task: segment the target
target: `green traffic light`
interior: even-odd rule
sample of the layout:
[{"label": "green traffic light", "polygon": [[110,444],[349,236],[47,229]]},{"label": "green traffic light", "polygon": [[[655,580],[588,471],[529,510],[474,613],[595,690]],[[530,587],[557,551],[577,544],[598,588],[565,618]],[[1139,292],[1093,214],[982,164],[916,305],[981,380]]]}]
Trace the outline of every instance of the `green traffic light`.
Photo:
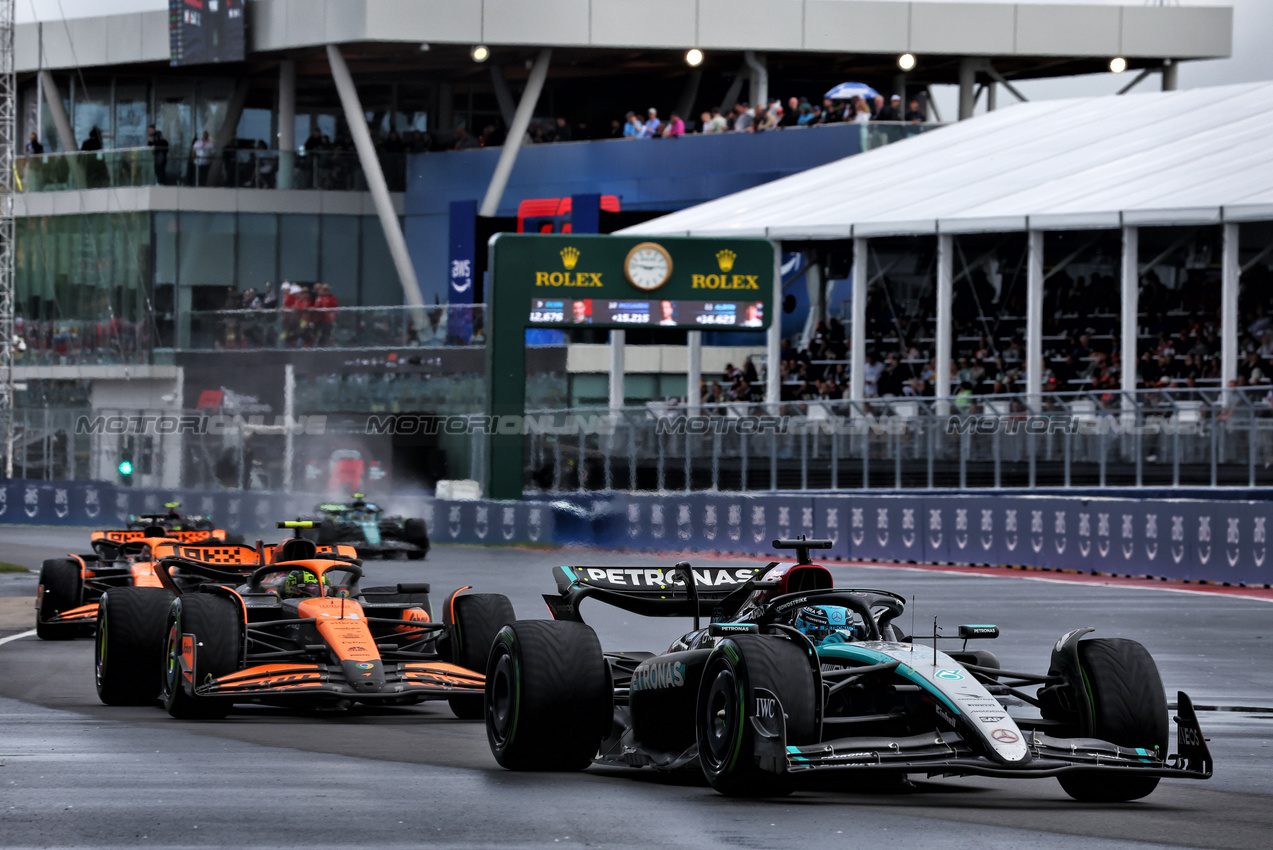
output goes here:
[{"label": "green traffic light", "polygon": [[133,469],[132,461],[124,460],[119,463],[118,468],[120,475],[132,475]]}]

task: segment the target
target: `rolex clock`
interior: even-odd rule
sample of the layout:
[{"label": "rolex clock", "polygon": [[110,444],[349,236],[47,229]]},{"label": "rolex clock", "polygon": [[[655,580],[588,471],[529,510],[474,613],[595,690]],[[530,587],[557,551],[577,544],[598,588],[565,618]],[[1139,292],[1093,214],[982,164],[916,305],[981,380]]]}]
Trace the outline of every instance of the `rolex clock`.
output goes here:
[{"label": "rolex clock", "polygon": [[672,258],[666,249],[654,242],[645,242],[636,245],[629,251],[624,264],[625,275],[632,285],[644,291],[652,291],[661,287],[669,280],[672,269]]}]

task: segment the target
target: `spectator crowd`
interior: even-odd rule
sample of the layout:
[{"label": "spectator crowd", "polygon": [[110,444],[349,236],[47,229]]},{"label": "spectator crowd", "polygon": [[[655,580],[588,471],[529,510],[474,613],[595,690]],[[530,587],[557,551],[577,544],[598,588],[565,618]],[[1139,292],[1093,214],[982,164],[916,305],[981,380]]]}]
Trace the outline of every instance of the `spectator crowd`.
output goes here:
[{"label": "spectator crowd", "polygon": [[232,286],[227,288],[221,312],[228,314],[220,317],[217,347],[227,349],[288,347],[295,348],[321,347],[330,344],[340,302],[326,283],[296,283],[284,281],[277,292],[268,280],[260,291],[253,287],[241,292]]},{"label": "spectator crowd", "polygon": [[[1198,389],[1220,390],[1221,349],[1219,288],[1213,269],[1189,269],[1179,287],[1165,287],[1152,270],[1141,277],[1138,352],[1134,365],[1138,389],[1186,392]],[[1126,363],[1120,350],[1119,284],[1112,276],[1093,273],[1075,276],[1060,275],[1045,288],[1043,391],[1047,393],[1087,391],[1116,404]],[[1019,396],[1025,392],[1025,293],[1008,292],[1002,299],[982,273],[974,272],[965,288],[957,288],[953,308],[951,383],[949,393],[961,410],[970,410],[973,396]],[[864,396],[869,399],[931,398],[936,395],[935,317],[925,308],[906,314],[883,282],[874,284],[869,291]],[[843,322],[834,317],[818,324],[803,348],[783,340],[780,366],[783,401],[843,400],[850,397],[849,333]],[[1259,397],[1273,402],[1273,288],[1273,274],[1263,267],[1245,274],[1236,388],[1260,387]],[[704,383],[701,402],[763,401],[764,390],[750,361],[741,368],[730,367],[721,380]]]}]

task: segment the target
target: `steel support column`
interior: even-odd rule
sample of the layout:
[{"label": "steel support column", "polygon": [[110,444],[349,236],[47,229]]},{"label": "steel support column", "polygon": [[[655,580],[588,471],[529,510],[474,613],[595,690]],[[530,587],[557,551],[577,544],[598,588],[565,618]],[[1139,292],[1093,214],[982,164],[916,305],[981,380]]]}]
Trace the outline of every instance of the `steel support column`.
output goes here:
[{"label": "steel support column", "polygon": [[852,295],[851,302],[850,395],[851,401],[860,404],[864,397],[864,391],[866,340],[866,315],[868,280],[868,240],[863,238],[853,238]]},{"label": "steel support column", "polygon": [[365,114],[348,68],[339,49],[329,43],[327,52],[332,73],[356,150],[394,262],[407,305],[414,307],[423,307],[423,302],[414,268],[411,262],[396,212],[367,126]]},{"label": "steel support column", "polygon": [[976,71],[979,60],[969,57],[960,58],[959,71],[959,84],[958,119],[962,121],[972,117],[975,105],[975,91]]},{"label": "steel support column", "polygon": [[1030,229],[1027,234],[1028,249],[1027,290],[1026,369],[1028,402],[1031,410],[1038,412],[1041,408],[1043,361],[1042,328],[1044,285],[1043,287],[1044,232]]},{"label": "steel support column", "polygon": [[935,381],[934,392],[937,415],[944,416],[949,414],[949,400],[951,384],[953,275],[953,236],[941,233],[938,237],[936,293],[936,304]]},{"label": "steel support column", "polygon": [[486,194],[479,210],[479,215],[489,217],[496,214],[523,141],[525,137],[546,77],[552,54],[552,49],[542,49],[536,59],[530,73],[526,87],[519,103]]},{"label": "steel support column", "polygon": [[750,101],[750,106],[756,110],[756,119],[759,120],[768,101],[768,76],[765,55],[762,53],[758,54],[751,51],[744,51],[744,60],[751,70]]},{"label": "steel support column", "polygon": [[625,363],[626,331],[621,329],[610,330],[609,402],[609,406],[612,414],[617,415],[624,405],[625,395],[624,379],[625,375]]},{"label": "steel support column", "polygon": [[1173,91],[1177,89],[1178,83],[1178,64],[1176,60],[1173,59],[1165,61],[1162,69],[1161,91]]},{"label": "steel support column", "polygon": [[60,148],[64,152],[76,152],[79,147],[74,135],[60,92],[52,75],[48,70],[40,70],[39,75],[44,96],[48,105],[58,132]]},{"label": "steel support column", "polygon": [[493,63],[490,68],[493,88],[502,119],[506,127],[510,127],[514,120],[516,107],[501,66]]},{"label": "steel support column", "polygon": [[690,416],[696,416],[700,414],[702,371],[702,332],[693,330],[687,332],[687,404]]},{"label": "steel support column", "polygon": [[1138,228],[1124,226],[1122,230],[1121,298],[1121,327],[1120,360],[1121,387],[1123,394],[1122,407],[1125,413],[1134,417],[1137,367],[1138,363],[1138,299],[1139,277]]},{"label": "steel support column", "polygon": [[296,68],[294,60],[282,60],[279,66],[278,119],[277,147],[279,158],[277,176],[277,188],[282,189],[292,189],[296,155],[295,122]]},{"label": "steel support column", "polygon": [[1231,395],[1230,388],[1237,379],[1238,354],[1238,342],[1240,333],[1238,312],[1240,280],[1239,253],[1239,224],[1223,224],[1222,257],[1221,327],[1221,380],[1224,402],[1227,403]]}]

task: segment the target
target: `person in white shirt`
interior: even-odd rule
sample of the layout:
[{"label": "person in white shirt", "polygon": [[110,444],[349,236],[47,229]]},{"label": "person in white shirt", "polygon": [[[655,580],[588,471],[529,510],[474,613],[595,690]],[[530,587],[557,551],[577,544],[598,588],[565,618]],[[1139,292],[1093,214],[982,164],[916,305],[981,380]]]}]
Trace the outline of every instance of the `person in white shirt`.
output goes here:
[{"label": "person in white shirt", "polygon": [[195,169],[195,185],[200,186],[207,185],[208,172],[212,163],[215,152],[215,144],[211,141],[209,132],[204,130],[200,139],[195,142],[192,147],[192,153]]}]

